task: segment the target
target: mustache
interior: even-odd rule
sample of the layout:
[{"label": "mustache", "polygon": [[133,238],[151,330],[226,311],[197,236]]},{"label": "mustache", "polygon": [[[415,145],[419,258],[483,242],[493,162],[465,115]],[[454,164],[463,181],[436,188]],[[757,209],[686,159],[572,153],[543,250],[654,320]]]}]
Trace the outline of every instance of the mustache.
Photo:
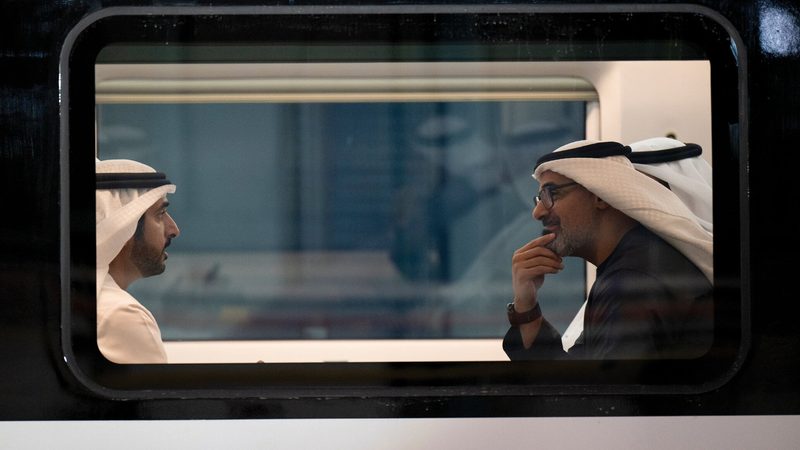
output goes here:
[{"label": "mustache", "polygon": [[542,235],[549,234],[548,228],[552,227],[553,226],[558,226],[560,222],[557,220],[553,220],[545,219],[543,220],[542,221]]},{"label": "mustache", "polygon": [[[553,226],[558,226],[561,222],[558,220],[553,220],[546,218],[542,220],[543,227],[541,234],[544,236],[553,232],[548,229]],[[558,241],[558,236],[553,240],[543,246],[548,249],[557,253],[556,244],[557,239]]]}]

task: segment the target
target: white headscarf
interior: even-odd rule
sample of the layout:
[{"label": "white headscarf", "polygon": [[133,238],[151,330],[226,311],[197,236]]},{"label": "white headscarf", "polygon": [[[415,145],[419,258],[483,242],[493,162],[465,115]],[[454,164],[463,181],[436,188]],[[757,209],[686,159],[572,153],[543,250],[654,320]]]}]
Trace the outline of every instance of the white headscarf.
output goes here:
[{"label": "white headscarf", "polygon": [[[96,189],[96,291],[98,297],[108,272],[109,264],[119,253],[127,241],[133,236],[139,219],[152,205],[169,193],[175,193],[176,187],[173,183],[149,189]],[[133,160],[114,160],[96,161],[96,173],[155,173],[155,169]]]},{"label": "white headscarf", "polygon": [[[638,163],[636,158],[659,155],[662,151],[686,148],[687,144],[677,140],[664,137],[657,137],[636,142],[629,145],[633,152],[631,156],[634,167],[638,170],[668,183],[670,189],[689,209],[703,228],[713,235],[712,180],[712,169],[709,163],[697,153],[693,156],[686,157],[660,158],[659,162]],[[701,152],[700,146],[696,146],[697,150]]]},{"label": "white headscarf", "polygon": [[[640,223],[668,242],[696,265],[709,280],[713,282],[713,238],[699,223],[696,217],[680,199],[671,191],[654,179],[634,169],[633,165],[625,155],[620,155],[601,157],[568,157],[548,160],[538,165],[533,175],[538,181],[541,174],[546,171],[556,172],[577,182],[612,206]],[[574,150],[599,142],[595,141],[577,141],[558,148],[555,152]]]}]

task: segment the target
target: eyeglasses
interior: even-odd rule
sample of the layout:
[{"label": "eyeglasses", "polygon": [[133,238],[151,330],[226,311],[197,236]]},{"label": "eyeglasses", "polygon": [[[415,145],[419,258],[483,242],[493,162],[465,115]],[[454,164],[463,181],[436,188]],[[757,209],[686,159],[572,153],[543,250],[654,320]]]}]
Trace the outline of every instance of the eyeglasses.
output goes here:
[{"label": "eyeglasses", "polygon": [[563,188],[578,184],[577,182],[570,182],[565,184],[557,185],[548,185],[543,187],[534,198],[534,207],[538,205],[541,202],[544,206],[548,210],[552,208],[554,204],[554,200],[553,196],[556,191]]}]

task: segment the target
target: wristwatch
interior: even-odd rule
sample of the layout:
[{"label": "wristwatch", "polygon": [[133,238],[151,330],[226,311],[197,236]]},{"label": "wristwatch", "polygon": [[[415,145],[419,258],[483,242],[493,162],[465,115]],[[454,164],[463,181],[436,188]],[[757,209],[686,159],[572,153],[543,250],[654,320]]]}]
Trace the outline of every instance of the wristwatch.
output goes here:
[{"label": "wristwatch", "polygon": [[507,312],[510,325],[515,326],[532,322],[541,317],[542,315],[541,309],[538,302],[536,304],[533,309],[523,312],[517,312],[513,302],[507,305]]}]

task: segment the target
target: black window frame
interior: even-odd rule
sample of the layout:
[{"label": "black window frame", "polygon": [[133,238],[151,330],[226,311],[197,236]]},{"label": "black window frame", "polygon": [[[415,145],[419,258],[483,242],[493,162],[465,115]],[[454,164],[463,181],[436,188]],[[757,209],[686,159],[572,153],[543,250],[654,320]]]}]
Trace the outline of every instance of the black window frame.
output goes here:
[{"label": "black window frame", "polygon": [[[103,9],[84,18],[68,35],[61,53],[61,257],[62,352],[68,368],[85,388],[102,397],[121,399],[174,398],[275,398],[539,395],[553,393],[653,394],[706,392],[721,386],[734,375],[749,348],[749,248],[747,186],[746,62],[741,39],[724,17],[704,7],[689,5],[536,5],[456,6],[439,5],[369,6],[185,7],[123,7]],[[389,45],[378,57],[437,61],[442,60],[609,60],[705,59],[711,61],[712,138],[714,149],[714,219],[727,225],[715,229],[714,248],[715,344],[706,356],[693,360],[638,360],[432,363],[342,363],[119,365],[107,361],[97,349],[94,274],[94,63],[103,47],[119,42],[165,46],[165,58],[170,58],[170,44],[263,43],[273,58],[290,58],[291,62],[367,60],[377,53],[363,51],[371,45]],[[408,46],[392,46],[399,40]]]}]

